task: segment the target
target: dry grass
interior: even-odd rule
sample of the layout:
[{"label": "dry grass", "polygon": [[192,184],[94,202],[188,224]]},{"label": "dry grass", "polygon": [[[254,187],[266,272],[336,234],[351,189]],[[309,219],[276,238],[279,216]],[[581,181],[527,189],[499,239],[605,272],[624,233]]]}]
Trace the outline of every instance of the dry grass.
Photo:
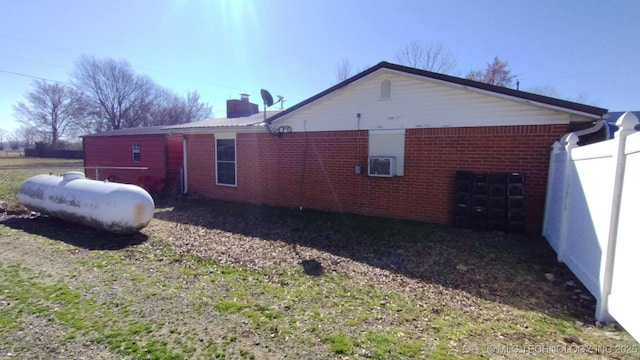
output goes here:
[{"label": "dry grass", "polygon": [[131,237],[114,236],[43,217],[22,217],[0,213],[0,355],[10,353],[23,358],[68,357],[145,358],[366,358],[389,359],[420,358],[586,358],[623,359],[638,358],[638,344],[625,332],[614,327],[597,327],[593,318],[594,300],[563,265],[556,262],[554,253],[543,240],[496,233],[480,233],[427,224],[277,208],[262,207],[198,199],[179,198],[159,202],[154,221],[138,235]]},{"label": "dry grass", "polygon": [[4,207],[11,206],[13,207],[16,203],[16,193],[21,183],[28,178],[35,175],[51,173],[58,174],[68,171],[83,171],[83,160],[78,160],[56,159],[31,158],[20,156],[14,157],[0,157],[0,204],[5,204]]},{"label": "dry grass", "polygon": [[0,150],[0,158],[14,158],[23,157],[23,151],[19,150]]}]

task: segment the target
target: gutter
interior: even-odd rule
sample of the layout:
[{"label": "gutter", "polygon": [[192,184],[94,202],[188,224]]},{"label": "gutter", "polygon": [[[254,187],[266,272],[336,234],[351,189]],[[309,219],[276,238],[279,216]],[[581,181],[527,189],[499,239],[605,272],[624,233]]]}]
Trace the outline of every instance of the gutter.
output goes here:
[{"label": "gutter", "polygon": [[559,142],[563,147],[566,143],[567,139],[569,135],[574,134],[578,136],[579,137],[583,135],[592,134],[597,132],[604,126],[604,122],[603,118],[598,120],[594,122],[596,123],[592,127],[580,130],[565,134],[560,138]]}]

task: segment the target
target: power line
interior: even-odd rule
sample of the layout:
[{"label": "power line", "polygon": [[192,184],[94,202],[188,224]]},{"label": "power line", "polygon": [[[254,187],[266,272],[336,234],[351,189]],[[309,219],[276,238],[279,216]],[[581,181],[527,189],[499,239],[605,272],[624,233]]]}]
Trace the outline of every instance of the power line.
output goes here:
[{"label": "power line", "polygon": [[63,84],[68,85],[73,85],[71,84],[66,82],[45,78],[31,75],[20,73],[4,70],[0,69],[0,72],[18,76],[20,76],[35,79]]},{"label": "power line", "polygon": [[62,66],[34,60],[31,60],[23,58],[6,55],[0,55],[0,57],[2,57],[17,60],[24,62],[28,62],[55,67],[66,70],[71,71],[71,69]]},{"label": "power line", "polygon": [[2,34],[0,34],[0,38],[1,37],[9,39],[16,41],[23,42],[29,44],[43,47],[73,54],[83,55],[82,54],[78,52],[65,49],[48,45],[23,39],[13,37]]},{"label": "power line", "polygon": [[[210,85],[237,91],[242,92],[245,90],[239,88],[206,81],[199,79],[187,77],[183,75],[178,75],[156,70],[144,67],[138,66],[131,66],[138,69],[145,70],[167,76],[170,76],[176,78],[180,78],[208,85]],[[58,47],[48,45],[37,42],[0,34],[0,38],[1,37],[9,39],[16,41],[23,42],[32,45],[39,46],[60,51],[73,54],[80,55],[85,55],[79,52]],[[26,60],[33,62],[59,67],[59,66],[48,64],[31,60]],[[24,61],[24,59],[18,59]]]}]

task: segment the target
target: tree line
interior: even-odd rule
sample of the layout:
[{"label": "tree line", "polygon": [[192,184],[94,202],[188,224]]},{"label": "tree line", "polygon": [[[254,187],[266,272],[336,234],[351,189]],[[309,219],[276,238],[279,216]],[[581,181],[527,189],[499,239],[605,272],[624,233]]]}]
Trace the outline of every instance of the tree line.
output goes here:
[{"label": "tree line", "polygon": [[[444,74],[451,74],[455,69],[457,65],[457,59],[439,43],[427,44],[415,40],[399,50],[396,55],[396,61],[401,65]],[[495,56],[492,62],[488,63],[484,69],[471,70],[466,74],[465,78],[494,85],[506,87],[512,87],[516,75],[512,73],[508,63]],[[345,58],[336,65],[335,72],[336,80],[339,82],[344,81],[352,75],[353,66],[348,58]]]},{"label": "tree line", "polygon": [[[25,95],[25,99],[14,105],[13,109],[15,119],[23,125],[11,135],[11,148],[20,144],[28,147],[36,142],[44,143],[53,148],[60,147],[65,141],[86,134],[126,128],[182,124],[212,117],[212,110],[210,105],[201,101],[198,91],[189,92],[183,96],[160,86],[146,75],[136,73],[127,61],[83,56],[75,63],[69,83],[50,82],[42,80],[34,81],[31,88]],[[0,148],[7,132],[0,129]]]}]

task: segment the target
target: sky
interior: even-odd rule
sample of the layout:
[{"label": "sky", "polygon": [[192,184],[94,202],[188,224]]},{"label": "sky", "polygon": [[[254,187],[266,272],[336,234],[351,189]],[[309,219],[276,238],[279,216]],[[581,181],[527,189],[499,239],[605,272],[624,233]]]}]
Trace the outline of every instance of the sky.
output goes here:
[{"label": "sky", "polygon": [[239,93],[248,93],[252,102],[261,104],[260,88],[284,96],[286,109],[337,83],[336,68],[346,58],[353,66],[353,74],[384,61],[397,63],[397,53],[414,40],[429,44],[440,44],[456,58],[457,65],[452,75],[463,77],[471,70],[484,68],[496,55],[507,62],[520,83],[520,90],[552,86],[559,98],[586,99],[588,103],[614,111],[640,110],[640,32],[637,27],[640,16],[640,1],[632,0],[481,0],[449,0],[445,1],[415,0],[374,1],[369,0],[93,0],[0,0],[0,128],[10,133],[21,125],[13,117],[13,106],[24,99],[36,79],[69,83],[74,65],[82,55],[128,61],[136,72],[151,77],[156,83],[182,95],[197,89],[202,100],[212,106],[215,117],[225,117],[226,100],[239,98]]}]

